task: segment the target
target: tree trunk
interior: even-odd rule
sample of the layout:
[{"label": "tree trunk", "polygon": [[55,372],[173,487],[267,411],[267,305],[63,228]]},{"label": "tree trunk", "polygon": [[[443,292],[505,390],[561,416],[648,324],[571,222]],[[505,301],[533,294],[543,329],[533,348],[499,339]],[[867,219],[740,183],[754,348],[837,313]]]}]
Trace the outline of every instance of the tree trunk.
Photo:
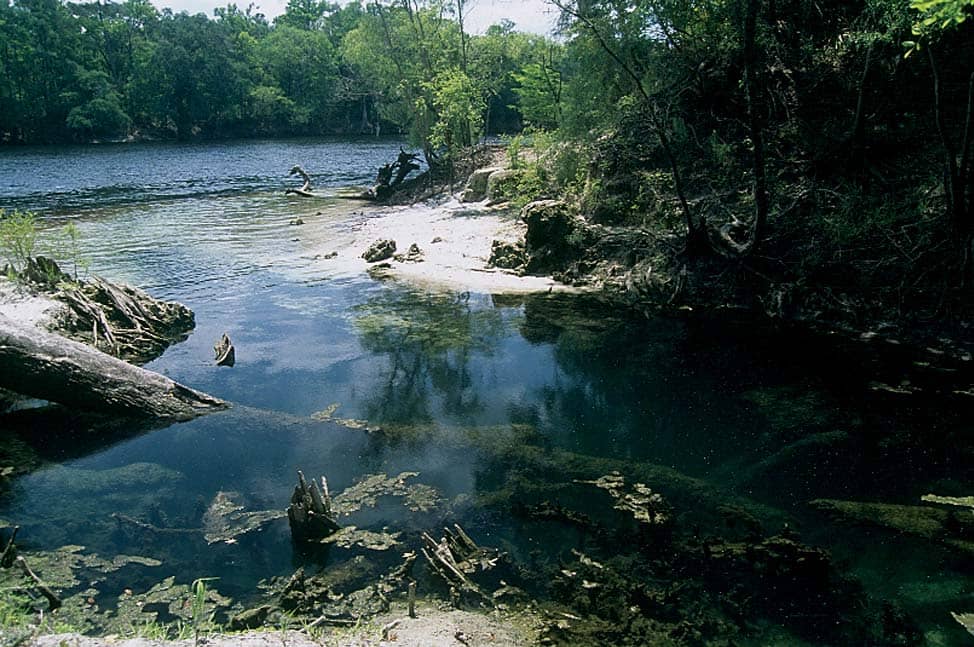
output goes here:
[{"label": "tree trunk", "polygon": [[87,410],[142,417],[152,417],[177,421],[185,421],[229,406],[226,402],[179,384],[159,374],[134,366],[81,343],[38,329],[21,326],[6,316],[0,315],[0,387],[25,395]]},{"label": "tree trunk", "polygon": [[769,198],[765,165],[762,121],[758,104],[756,35],[759,6],[759,0],[749,0],[746,9],[744,31],[745,90],[750,136],[753,148],[752,161],[754,212],[754,220],[752,224],[750,238],[747,244],[746,253],[751,253],[761,244],[767,220],[769,207]]}]

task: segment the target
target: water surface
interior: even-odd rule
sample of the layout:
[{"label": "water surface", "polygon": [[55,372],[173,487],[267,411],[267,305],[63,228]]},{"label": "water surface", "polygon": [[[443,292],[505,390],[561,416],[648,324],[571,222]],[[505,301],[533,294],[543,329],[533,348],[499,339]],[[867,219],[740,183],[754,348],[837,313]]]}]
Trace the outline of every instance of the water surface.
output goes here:
[{"label": "water surface", "polygon": [[[590,297],[549,295],[509,296],[430,290],[330,270],[312,258],[324,240],[339,247],[372,212],[331,196],[341,187],[369,184],[377,167],[395,157],[400,141],[370,139],[353,141],[266,141],[191,146],[159,144],[0,151],[0,207],[35,210],[51,232],[68,220],[77,223],[92,271],[185,303],[196,313],[197,327],[188,340],[173,347],[148,367],[235,404],[231,411],[160,429],[100,429],[81,417],[38,418],[29,434],[19,430],[46,465],[18,479],[0,501],[0,518],[20,524],[24,546],[40,550],[77,543],[100,555],[139,554],[163,560],[162,568],[133,568],[104,587],[106,606],[121,587],[145,588],[169,574],[186,583],[198,577],[218,577],[221,592],[246,599],[261,579],[289,573],[305,559],[292,550],[285,520],[233,542],[207,546],[201,535],[141,536],[123,528],[117,514],[169,529],[199,529],[206,508],[220,492],[235,492],[251,511],[284,508],[299,470],[325,476],[336,493],[370,473],[419,472],[415,480],[436,488],[441,507],[419,515],[392,504],[356,513],[347,521],[364,528],[398,528],[411,537],[445,522],[460,522],[477,540],[527,560],[550,540],[541,529],[482,502],[572,480],[556,469],[537,474],[511,458],[518,448],[598,465],[670,468],[715,488],[731,503],[747,500],[788,518],[806,541],[825,547],[878,598],[892,599],[916,614],[932,644],[954,644],[964,636],[947,612],[974,610],[966,559],[946,547],[875,527],[836,523],[807,505],[814,498],[914,504],[925,493],[961,494],[974,491],[970,462],[959,460],[954,440],[970,429],[964,413],[900,406],[868,396],[869,374],[809,340],[799,345],[770,333],[674,318],[650,319],[615,310]],[[311,172],[322,197],[309,200],[282,195],[284,187],[299,184],[285,172],[297,162]],[[835,439],[810,461],[790,461],[780,453],[805,438]],[[238,363],[231,369],[212,366],[212,345],[225,331],[235,341]],[[311,417],[327,410],[333,418],[367,421],[371,433]],[[594,495],[572,503],[594,514],[605,505]],[[335,550],[320,565],[340,563],[344,554]]]}]

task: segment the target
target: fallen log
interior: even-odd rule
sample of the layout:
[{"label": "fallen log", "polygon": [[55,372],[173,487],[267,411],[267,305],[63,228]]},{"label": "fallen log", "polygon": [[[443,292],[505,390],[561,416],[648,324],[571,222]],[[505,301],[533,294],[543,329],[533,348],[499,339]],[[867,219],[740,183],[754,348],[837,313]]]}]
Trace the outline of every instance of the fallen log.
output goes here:
[{"label": "fallen log", "polygon": [[87,410],[182,421],[228,407],[226,402],[184,386],[156,373],[134,366],[81,343],[35,328],[25,327],[0,314],[0,387],[25,395]]}]

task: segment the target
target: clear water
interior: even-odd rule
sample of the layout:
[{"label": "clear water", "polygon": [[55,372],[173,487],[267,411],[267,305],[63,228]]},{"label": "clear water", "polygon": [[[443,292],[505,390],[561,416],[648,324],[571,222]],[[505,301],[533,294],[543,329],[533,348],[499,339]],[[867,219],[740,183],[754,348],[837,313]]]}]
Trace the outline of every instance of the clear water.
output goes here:
[{"label": "clear water", "polygon": [[[747,499],[788,517],[806,542],[826,547],[874,596],[896,600],[919,618],[932,644],[962,644],[964,634],[947,612],[974,610],[968,558],[952,549],[876,527],[836,523],[807,505],[815,497],[912,504],[924,493],[974,494],[967,412],[919,405],[903,407],[868,396],[868,373],[852,358],[838,357],[811,339],[800,343],[743,327],[631,316],[581,296],[508,296],[432,291],[336,271],[312,261],[324,242],[338,249],[372,212],[331,196],[344,186],[369,184],[376,168],[395,157],[400,141],[367,139],[354,141],[265,141],[186,146],[167,144],[0,150],[0,207],[35,210],[51,230],[70,219],[79,226],[94,273],[142,286],[157,296],[183,302],[197,314],[195,332],[147,367],[236,404],[230,411],[161,429],[103,429],[75,416],[39,416],[14,431],[47,462],[43,468],[17,479],[0,500],[0,518],[22,525],[21,542],[38,550],[78,543],[101,555],[140,554],[163,559],[163,567],[130,570],[115,586],[146,587],[170,574],[185,583],[202,576],[219,577],[220,592],[245,598],[260,579],[290,573],[303,559],[294,554],[283,519],[232,544],[207,546],[200,535],[137,538],[119,531],[112,512],[171,528],[198,528],[206,508],[219,491],[238,492],[250,510],[282,509],[288,502],[297,471],[327,475],[332,491],[340,491],[365,474],[418,471],[417,481],[435,487],[445,503],[432,513],[413,514],[391,504],[357,513],[347,521],[361,527],[402,529],[413,545],[420,530],[458,521],[482,544],[502,547],[523,558],[552,539],[543,530],[477,502],[503,493],[516,469],[511,447],[521,443],[550,456],[608,460],[600,465],[640,468],[657,465],[701,479],[732,503]],[[781,460],[781,451],[804,437],[845,432],[844,442],[805,461]],[[285,174],[295,162],[310,170],[323,197],[307,200],[283,195],[283,188],[300,184]],[[227,331],[238,349],[233,369],[212,366],[212,344]],[[337,403],[335,417],[365,420],[385,431],[372,434],[310,417]],[[554,471],[532,475],[541,489],[569,481],[573,474]],[[576,506],[596,510],[595,495]],[[288,226],[299,215],[305,227]]]}]

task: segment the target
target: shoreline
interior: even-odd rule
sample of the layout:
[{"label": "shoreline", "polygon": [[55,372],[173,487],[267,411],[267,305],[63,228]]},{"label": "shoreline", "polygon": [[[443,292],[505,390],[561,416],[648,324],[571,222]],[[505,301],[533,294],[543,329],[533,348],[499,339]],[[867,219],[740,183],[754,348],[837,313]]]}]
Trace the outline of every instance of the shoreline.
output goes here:
[{"label": "shoreline", "polygon": [[284,644],[290,647],[360,647],[368,645],[379,647],[429,647],[433,645],[467,645],[471,647],[515,647],[537,643],[537,634],[540,621],[536,616],[522,612],[506,613],[446,609],[429,603],[419,603],[415,618],[410,618],[405,608],[395,608],[349,627],[322,626],[320,632],[312,630],[277,629],[270,627],[237,633],[205,632],[197,643],[193,638],[177,639],[152,639],[143,637],[87,636],[75,633],[50,633],[31,637],[21,644],[31,647],[190,647],[201,644],[211,647],[277,647]]},{"label": "shoreline", "polygon": [[[450,289],[488,294],[547,292],[581,292],[579,288],[558,282],[550,276],[521,275],[511,271],[492,267],[488,264],[494,240],[512,243],[523,240],[526,229],[517,212],[505,205],[487,206],[485,202],[461,204],[454,195],[443,199],[406,206],[367,206],[359,211],[360,219],[354,222],[346,240],[329,239],[327,230],[317,228],[311,223],[300,226],[306,248],[302,256],[309,256],[311,269],[324,275],[353,276],[365,273],[377,278],[394,278],[432,289]],[[360,256],[377,240],[394,240],[396,257],[370,263]],[[421,257],[418,261],[404,258],[413,243],[420,248]]]}]

